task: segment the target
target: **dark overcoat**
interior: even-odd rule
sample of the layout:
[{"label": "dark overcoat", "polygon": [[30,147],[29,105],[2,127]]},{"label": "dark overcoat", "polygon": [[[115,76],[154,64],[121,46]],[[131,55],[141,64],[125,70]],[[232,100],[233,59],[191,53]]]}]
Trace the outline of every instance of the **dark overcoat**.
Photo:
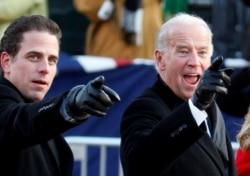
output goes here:
[{"label": "dark overcoat", "polygon": [[73,165],[74,163],[72,151],[66,141],[60,134],[73,127],[76,125],[66,121],[60,113],[59,108],[66,93],[64,93],[53,98],[51,98],[34,103],[29,103],[21,94],[10,82],[3,78],[0,78],[0,156],[0,175],[13,176],[72,176]]},{"label": "dark overcoat", "polygon": [[212,126],[212,138],[198,126],[193,117],[189,107],[188,102],[180,99],[158,78],[156,82],[151,88],[147,88],[142,94],[132,102],[124,112],[121,123],[121,148],[120,153],[123,170],[125,176],[203,176],[236,176],[234,155],[229,137],[225,127],[222,114],[214,101],[207,110]]}]

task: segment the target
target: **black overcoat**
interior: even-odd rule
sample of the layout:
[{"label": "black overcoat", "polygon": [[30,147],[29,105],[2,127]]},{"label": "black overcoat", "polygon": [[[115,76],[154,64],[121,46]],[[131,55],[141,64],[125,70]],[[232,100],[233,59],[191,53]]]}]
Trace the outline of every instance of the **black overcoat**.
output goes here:
[{"label": "black overcoat", "polygon": [[55,97],[33,103],[29,103],[11,83],[4,78],[0,78],[0,164],[0,175],[7,176],[72,176],[73,165],[74,163],[72,151],[71,151],[69,146],[61,134],[67,130],[75,126],[75,125],[64,120],[59,111],[62,101],[66,94],[64,93]]},{"label": "black overcoat", "polygon": [[192,115],[187,101],[180,100],[159,78],[151,88],[144,89],[146,90],[130,104],[123,114],[121,122],[121,148],[120,153],[123,170],[125,176],[210,176],[237,176],[234,161],[234,154],[232,148],[230,139],[226,130],[222,115],[215,102],[212,103],[207,112],[212,122],[212,138],[197,125]]}]

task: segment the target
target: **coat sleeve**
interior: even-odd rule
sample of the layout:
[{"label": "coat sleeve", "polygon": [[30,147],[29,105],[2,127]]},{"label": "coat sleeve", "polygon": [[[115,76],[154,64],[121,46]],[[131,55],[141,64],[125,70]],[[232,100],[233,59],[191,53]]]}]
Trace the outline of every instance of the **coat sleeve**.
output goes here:
[{"label": "coat sleeve", "polygon": [[63,100],[63,97],[65,97],[66,92],[60,95],[32,103],[25,103],[23,99],[20,94],[13,90],[5,86],[0,86],[1,91],[0,94],[0,133],[0,146],[14,146],[20,148],[34,145],[48,140],[52,138],[61,134],[67,130],[77,125],[72,123],[67,122],[60,113],[59,109]]}]

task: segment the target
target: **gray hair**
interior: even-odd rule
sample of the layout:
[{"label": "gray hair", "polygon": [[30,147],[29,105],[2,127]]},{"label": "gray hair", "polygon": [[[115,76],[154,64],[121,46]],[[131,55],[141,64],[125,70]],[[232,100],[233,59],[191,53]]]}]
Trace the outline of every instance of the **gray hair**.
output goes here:
[{"label": "gray hair", "polygon": [[212,35],[213,37],[213,35],[209,26],[208,25],[201,17],[190,14],[184,13],[178,13],[163,24],[159,30],[157,36],[155,45],[155,49],[156,49],[162,52],[167,52],[168,44],[169,44],[168,42],[170,38],[172,33],[178,28],[177,24],[199,24],[203,26],[204,26],[207,31],[208,32],[211,43],[211,56],[213,52]]}]

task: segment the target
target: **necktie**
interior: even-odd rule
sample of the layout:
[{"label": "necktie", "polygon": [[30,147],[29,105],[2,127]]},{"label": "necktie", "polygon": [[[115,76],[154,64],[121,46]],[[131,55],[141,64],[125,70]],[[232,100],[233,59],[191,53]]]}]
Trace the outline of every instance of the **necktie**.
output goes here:
[{"label": "necktie", "polygon": [[207,130],[206,126],[205,121],[203,121],[200,126],[200,127],[203,131],[207,131]]},{"label": "necktie", "polygon": [[213,134],[212,135],[213,130],[211,121],[209,117],[207,117],[206,120],[207,125],[211,138]]},{"label": "necktie", "polygon": [[209,135],[210,136],[212,137],[212,130],[211,123],[208,117],[206,120],[205,118],[205,121],[201,123],[200,128],[204,131],[206,131]]}]

